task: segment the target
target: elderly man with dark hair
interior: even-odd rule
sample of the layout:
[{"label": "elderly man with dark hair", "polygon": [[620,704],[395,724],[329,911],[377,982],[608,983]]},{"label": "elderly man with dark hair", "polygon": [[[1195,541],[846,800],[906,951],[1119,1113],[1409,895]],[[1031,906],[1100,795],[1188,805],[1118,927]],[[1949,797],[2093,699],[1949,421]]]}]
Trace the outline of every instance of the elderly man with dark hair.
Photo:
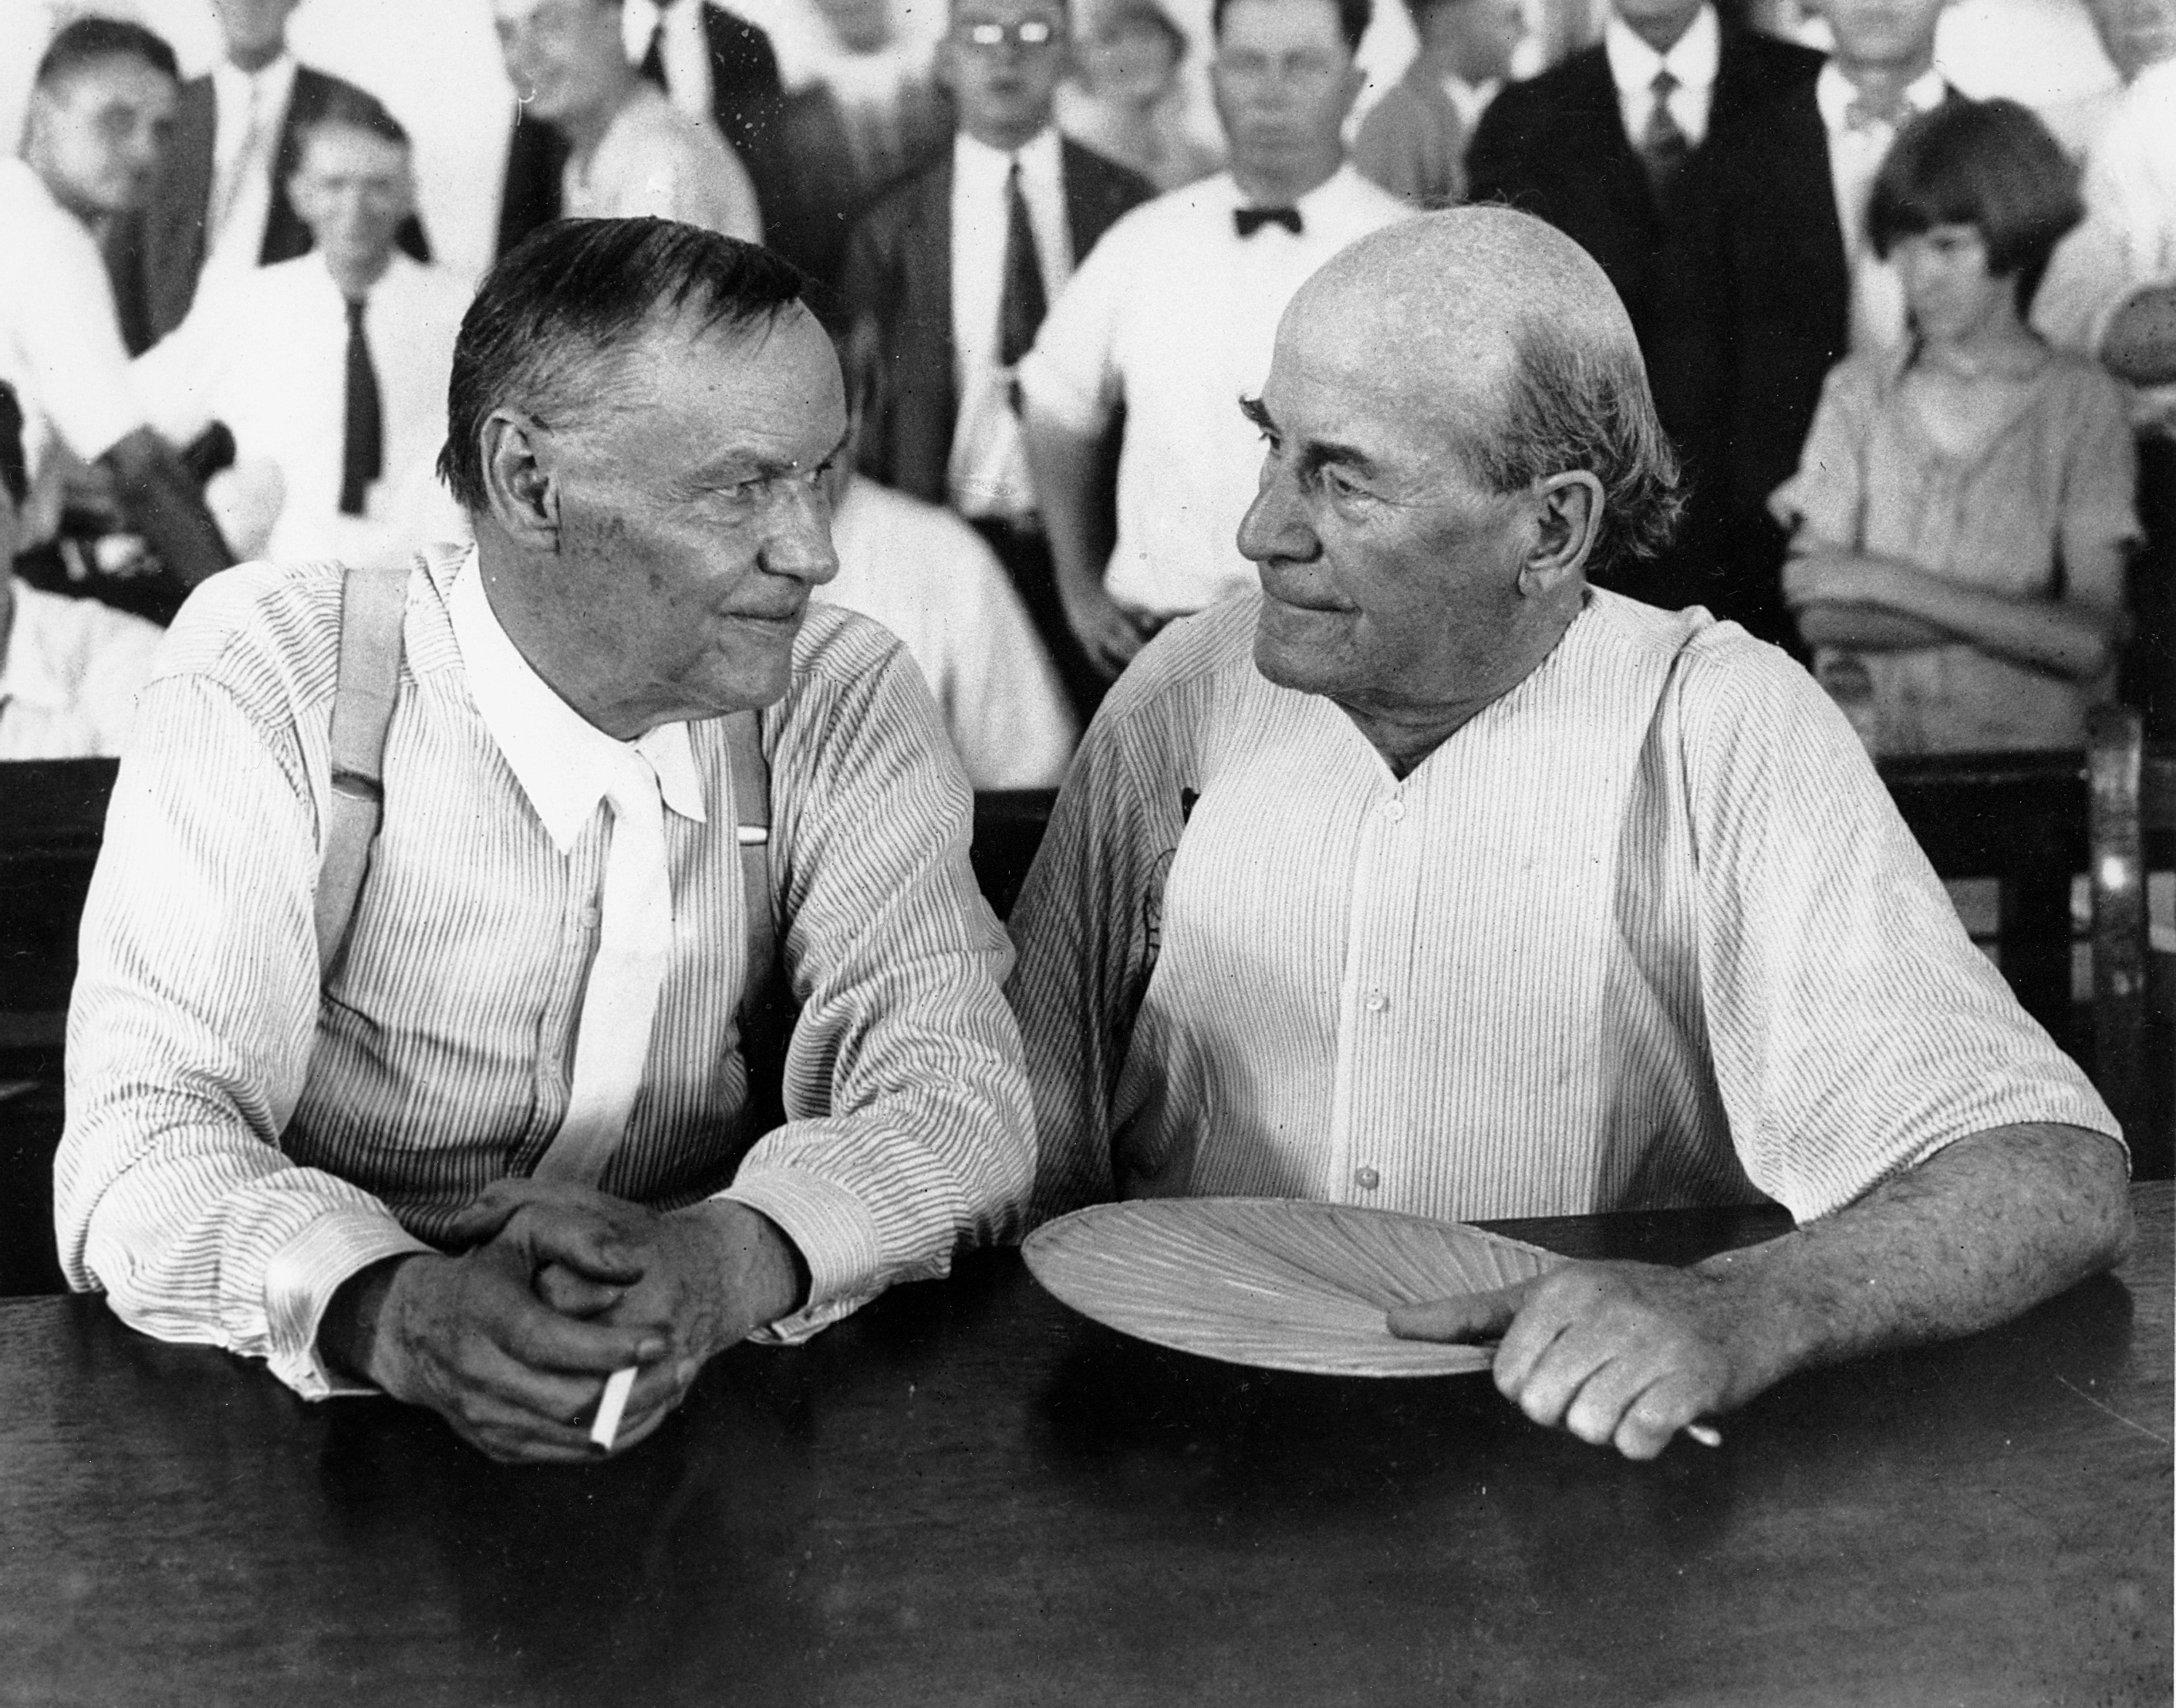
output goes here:
[{"label": "elderly man with dark hair", "polygon": [[1036,1210],[1117,1194],[1287,1194],[1467,1220],[1777,1199],[1804,1225],[1789,1237],[1680,1271],[1635,1265],[1569,1265],[1523,1288],[1399,1313],[1395,1332],[1447,1339],[1502,1335],[1497,1381],[1533,1418],[1645,1458],[1701,1414],[1730,1408],[1803,1365],[1994,1323],[2113,1260],[2128,1238],[2124,1151],[2108,1110],[1972,948],[1842,717],[1787,657],[1700,612],[1665,613],[1588,585],[1588,575],[1667,541],[1674,479],[1627,315],[1596,264],[1561,234],[1508,209],[1435,215],[1363,240],[1317,273],[1284,316],[1267,384],[1247,408],[1266,440],[1259,494],[1238,529],[1262,590],[1172,628],[1114,689],[1082,749],[1014,918],[1021,957],[1015,981],[1042,1145]]},{"label": "elderly man with dark hair", "polygon": [[[828,479],[847,431],[840,369],[791,267],[759,248],[680,224],[639,220],[562,223],[539,232],[496,268],[464,322],[454,358],[443,471],[474,526],[474,548],[427,552],[405,581],[401,665],[382,759],[384,816],[344,942],[322,964],[313,913],[335,795],[331,742],[345,601],[338,566],[249,567],[209,585],[177,621],[125,759],[85,920],[68,1051],[69,1123],[56,1170],[57,1224],[68,1276],[144,1331],[258,1356],[306,1397],[375,1387],[432,1408],[494,1455],[560,1461],[591,1451],[581,1424],[612,1373],[639,1366],[619,1443],[655,1429],[711,1355],[754,1332],[797,1341],[900,1279],[944,1272],[954,1248],[1010,1220],[1032,1156],[1017,1035],[998,987],[1010,954],[967,866],[971,800],[914,665],[881,628],[808,598],[833,572]],[[781,1073],[758,1047],[775,970],[799,1009]]]}]

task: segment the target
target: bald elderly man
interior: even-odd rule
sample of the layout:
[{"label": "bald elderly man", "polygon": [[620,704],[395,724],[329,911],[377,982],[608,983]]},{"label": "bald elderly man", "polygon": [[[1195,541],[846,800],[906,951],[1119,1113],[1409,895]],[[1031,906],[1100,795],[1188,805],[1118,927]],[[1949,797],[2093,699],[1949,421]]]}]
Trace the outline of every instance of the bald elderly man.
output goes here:
[{"label": "bald elderly man", "polygon": [[1534,1420],[1648,1458],[1687,1422],[1740,1404],[1798,1367],[1994,1325],[2117,1259],[2129,1240],[2125,1152],[2108,1111],[1972,948],[1841,715],[1784,654],[1702,612],[1655,610],[1591,584],[1667,541],[1676,481],[1626,313],[1597,264],[1551,227],[1504,209],[1474,207],[1389,227],[1318,271],[1284,314],[1263,393],[1245,404],[1265,443],[1258,494],[1238,530],[1262,589],[1173,627],[1117,685],[1080,753],[1014,917],[1020,959],[1009,989],[1024,1031],[1041,1140],[1037,1215],[1111,1196],[1273,1194],[1466,1220],[1777,1199],[1801,1224],[1792,1235],[1686,1270],[1575,1263],[1524,1287],[1394,1313],[1395,1333],[1442,1340],[1501,1336],[1496,1381]]}]

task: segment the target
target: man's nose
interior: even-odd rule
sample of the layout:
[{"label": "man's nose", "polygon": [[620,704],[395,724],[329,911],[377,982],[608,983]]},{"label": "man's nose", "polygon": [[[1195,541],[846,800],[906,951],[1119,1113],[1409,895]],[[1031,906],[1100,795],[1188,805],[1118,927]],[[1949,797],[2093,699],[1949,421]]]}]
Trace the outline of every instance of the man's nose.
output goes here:
[{"label": "man's nose", "polygon": [[1306,517],[1295,481],[1281,468],[1274,454],[1265,456],[1256,496],[1239,522],[1235,542],[1241,555],[1258,563],[1274,559],[1308,560],[1315,555],[1319,544]]},{"label": "man's nose", "polygon": [[831,507],[825,488],[815,481],[786,481],[783,492],[775,501],[762,555],[763,566],[769,572],[797,579],[813,588],[835,578],[839,566],[830,530]]}]

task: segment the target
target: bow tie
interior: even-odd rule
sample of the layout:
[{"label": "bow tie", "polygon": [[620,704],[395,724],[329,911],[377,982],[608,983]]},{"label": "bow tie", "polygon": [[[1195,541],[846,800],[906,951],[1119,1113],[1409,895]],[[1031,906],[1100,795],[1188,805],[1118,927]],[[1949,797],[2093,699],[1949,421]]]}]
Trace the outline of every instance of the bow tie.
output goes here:
[{"label": "bow tie", "polygon": [[1276,207],[1243,207],[1234,209],[1233,217],[1238,235],[1242,238],[1250,237],[1265,225],[1280,225],[1296,236],[1303,231],[1302,216],[1295,206]]}]

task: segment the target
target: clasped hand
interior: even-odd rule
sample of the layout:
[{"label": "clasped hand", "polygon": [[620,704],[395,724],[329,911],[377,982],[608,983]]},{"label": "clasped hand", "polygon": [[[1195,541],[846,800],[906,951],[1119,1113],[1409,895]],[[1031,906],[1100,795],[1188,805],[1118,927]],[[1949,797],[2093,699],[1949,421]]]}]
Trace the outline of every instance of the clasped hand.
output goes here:
[{"label": "clasped hand", "polygon": [[613,1448],[623,1451],[650,1435],[679,1402],[709,1357],[791,1308],[792,1298],[777,1297],[776,1266],[755,1248],[780,1237],[759,1216],[735,1203],[705,1204],[665,1215],[589,1189],[519,1179],[495,1183],[460,1216],[449,1233],[460,1255],[406,1259],[394,1270],[377,1311],[365,1372],[392,1395],[438,1410],[459,1433],[496,1459],[559,1462],[596,1456],[585,1430],[607,1376],[629,1365],[639,1368]]},{"label": "clasped hand", "polygon": [[1388,1314],[1390,1331],[1404,1338],[1466,1342],[1502,1335],[1493,1366],[1499,1390],[1538,1424],[1564,1428],[1592,1444],[1613,1444],[1629,1459],[1649,1460],[1660,1453],[1677,1431],[1705,1416],[1742,1403],[1764,1385],[1749,1354],[1743,1312],[1727,1283],[1700,1272],[1631,1263],[1573,1263],[1524,1283],[1493,1292],[1395,1308]]}]

